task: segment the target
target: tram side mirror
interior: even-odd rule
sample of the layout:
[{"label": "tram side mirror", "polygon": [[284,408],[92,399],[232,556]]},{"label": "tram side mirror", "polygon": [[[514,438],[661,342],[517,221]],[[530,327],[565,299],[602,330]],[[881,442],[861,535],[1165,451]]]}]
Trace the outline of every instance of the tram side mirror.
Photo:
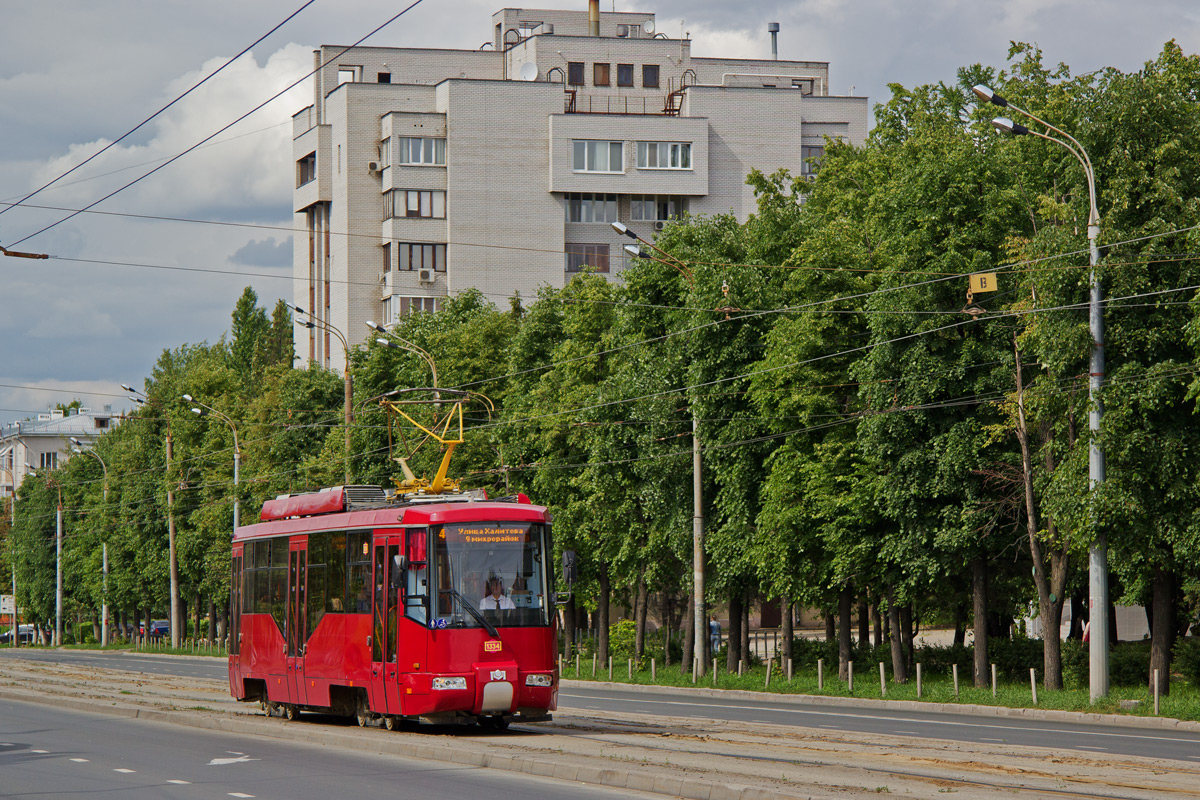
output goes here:
[{"label": "tram side mirror", "polygon": [[563,563],[563,574],[565,584],[569,587],[573,586],[577,578],[577,564],[575,551],[571,550],[565,550],[562,555]]}]

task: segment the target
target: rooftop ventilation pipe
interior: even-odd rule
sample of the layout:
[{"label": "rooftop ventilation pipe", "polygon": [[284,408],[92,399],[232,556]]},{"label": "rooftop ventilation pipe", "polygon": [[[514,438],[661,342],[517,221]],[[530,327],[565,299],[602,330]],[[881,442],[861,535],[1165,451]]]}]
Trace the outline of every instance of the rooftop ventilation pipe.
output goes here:
[{"label": "rooftop ventilation pipe", "polygon": [[589,0],[588,11],[588,24],[589,36],[600,37],[600,11],[599,0]]},{"label": "rooftop ventilation pipe", "polygon": [[778,60],[777,42],[777,38],[780,28],[780,24],[777,22],[768,22],[768,28],[771,38],[771,51],[772,59]]}]

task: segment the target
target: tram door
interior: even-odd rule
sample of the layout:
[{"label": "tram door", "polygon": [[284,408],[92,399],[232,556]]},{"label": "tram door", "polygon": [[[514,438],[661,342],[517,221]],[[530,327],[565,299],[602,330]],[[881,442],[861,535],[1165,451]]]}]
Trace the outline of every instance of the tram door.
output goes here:
[{"label": "tram door", "polygon": [[400,714],[400,705],[397,666],[397,615],[403,571],[400,567],[401,538],[398,534],[376,539],[373,560],[374,590],[373,594],[372,677],[372,700],[375,710],[381,713]]},{"label": "tram door", "polygon": [[308,635],[307,624],[307,538],[290,542],[288,569],[288,591],[286,611],[286,653],[289,694],[295,704],[307,704],[304,670],[304,658]]}]

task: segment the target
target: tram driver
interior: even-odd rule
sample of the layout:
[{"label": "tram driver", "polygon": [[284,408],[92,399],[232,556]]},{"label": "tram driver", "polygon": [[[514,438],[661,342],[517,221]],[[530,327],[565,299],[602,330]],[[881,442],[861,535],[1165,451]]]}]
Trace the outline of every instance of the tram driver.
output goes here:
[{"label": "tram driver", "polygon": [[513,601],[504,594],[503,582],[500,577],[493,575],[487,580],[487,593],[480,602],[479,606],[480,610],[510,610],[515,608]]}]

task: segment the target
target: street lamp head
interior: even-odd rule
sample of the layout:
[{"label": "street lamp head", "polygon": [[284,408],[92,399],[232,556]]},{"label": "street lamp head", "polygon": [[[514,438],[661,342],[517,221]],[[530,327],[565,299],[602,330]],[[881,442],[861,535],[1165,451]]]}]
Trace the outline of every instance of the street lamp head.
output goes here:
[{"label": "street lamp head", "polygon": [[638,239],[637,235],[633,232],[625,225],[617,220],[611,223],[612,228],[618,233],[633,239]]},{"label": "street lamp head", "polygon": [[314,329],[316,326],[314,322],[308,321],[303,321],[297,320],[297,323],[300,324],[308,329]]},{"label": "street lamp head", "polygon": [[985,102],[988,102],[1000,107],[1007,107],[1008,103],[1006,99],[991,89],[991,88],[981,84],[977,84],[972,89],[973,93]]},{"label": "street lamp head", "polygon": [[395,345],[391,341],[381,338],[377,338],[376,341],[379,345],[386,347],[397,349]]},{"label": "street lamp head", "polygon": [[643,254],[638,244],[626,244],[623,249],[626,253],[635,258],[644,258],[648,257]]},{"label": "street lamp head", "polygon": [[190,402],[195,402],[194,398],[189,394],[183,394],[182,397],[185,401]]},{"label": "street lamp head", "polygon": [[297,305],[293,304],[292,309],[301,314],[306,314],[307,312],[301,307]]},{"label": "street lamp head", "polygon": [[992,120],[993,126],[1002,131],[1010,133],[1014,135],[1025,135],[1030,132],[1028,128],[1007,118],[996,118]]},{"label": "street lamp head", "polygon": [[189,410],[198,416],[203,416],[204,413],[203,410],[197,407],[193,407]]},{"label": "street lamp head", "polygon": [[130,395],[128,399],[134,403],[134,404],[139,406],[144,405],[146,401],[144,399],[134,396]]},{"label": "street lamp head", "polygon": [[120,384],[121,388],[125,391],[130,392],[135,392],[136,390],[132,387],[128,385],[124,384]]},{"label": "street lamp head", "polygon": [[78,447],[82,447],[83,443],[78,438],[74,437],[69,437],[70,442]]},{"label": "street lamp head", "polygon": [[379,325],[372,320],[368,320],[364,322],[368,327],[378,332],[382,333],[386,333],[386,330],[383,326]]}]

